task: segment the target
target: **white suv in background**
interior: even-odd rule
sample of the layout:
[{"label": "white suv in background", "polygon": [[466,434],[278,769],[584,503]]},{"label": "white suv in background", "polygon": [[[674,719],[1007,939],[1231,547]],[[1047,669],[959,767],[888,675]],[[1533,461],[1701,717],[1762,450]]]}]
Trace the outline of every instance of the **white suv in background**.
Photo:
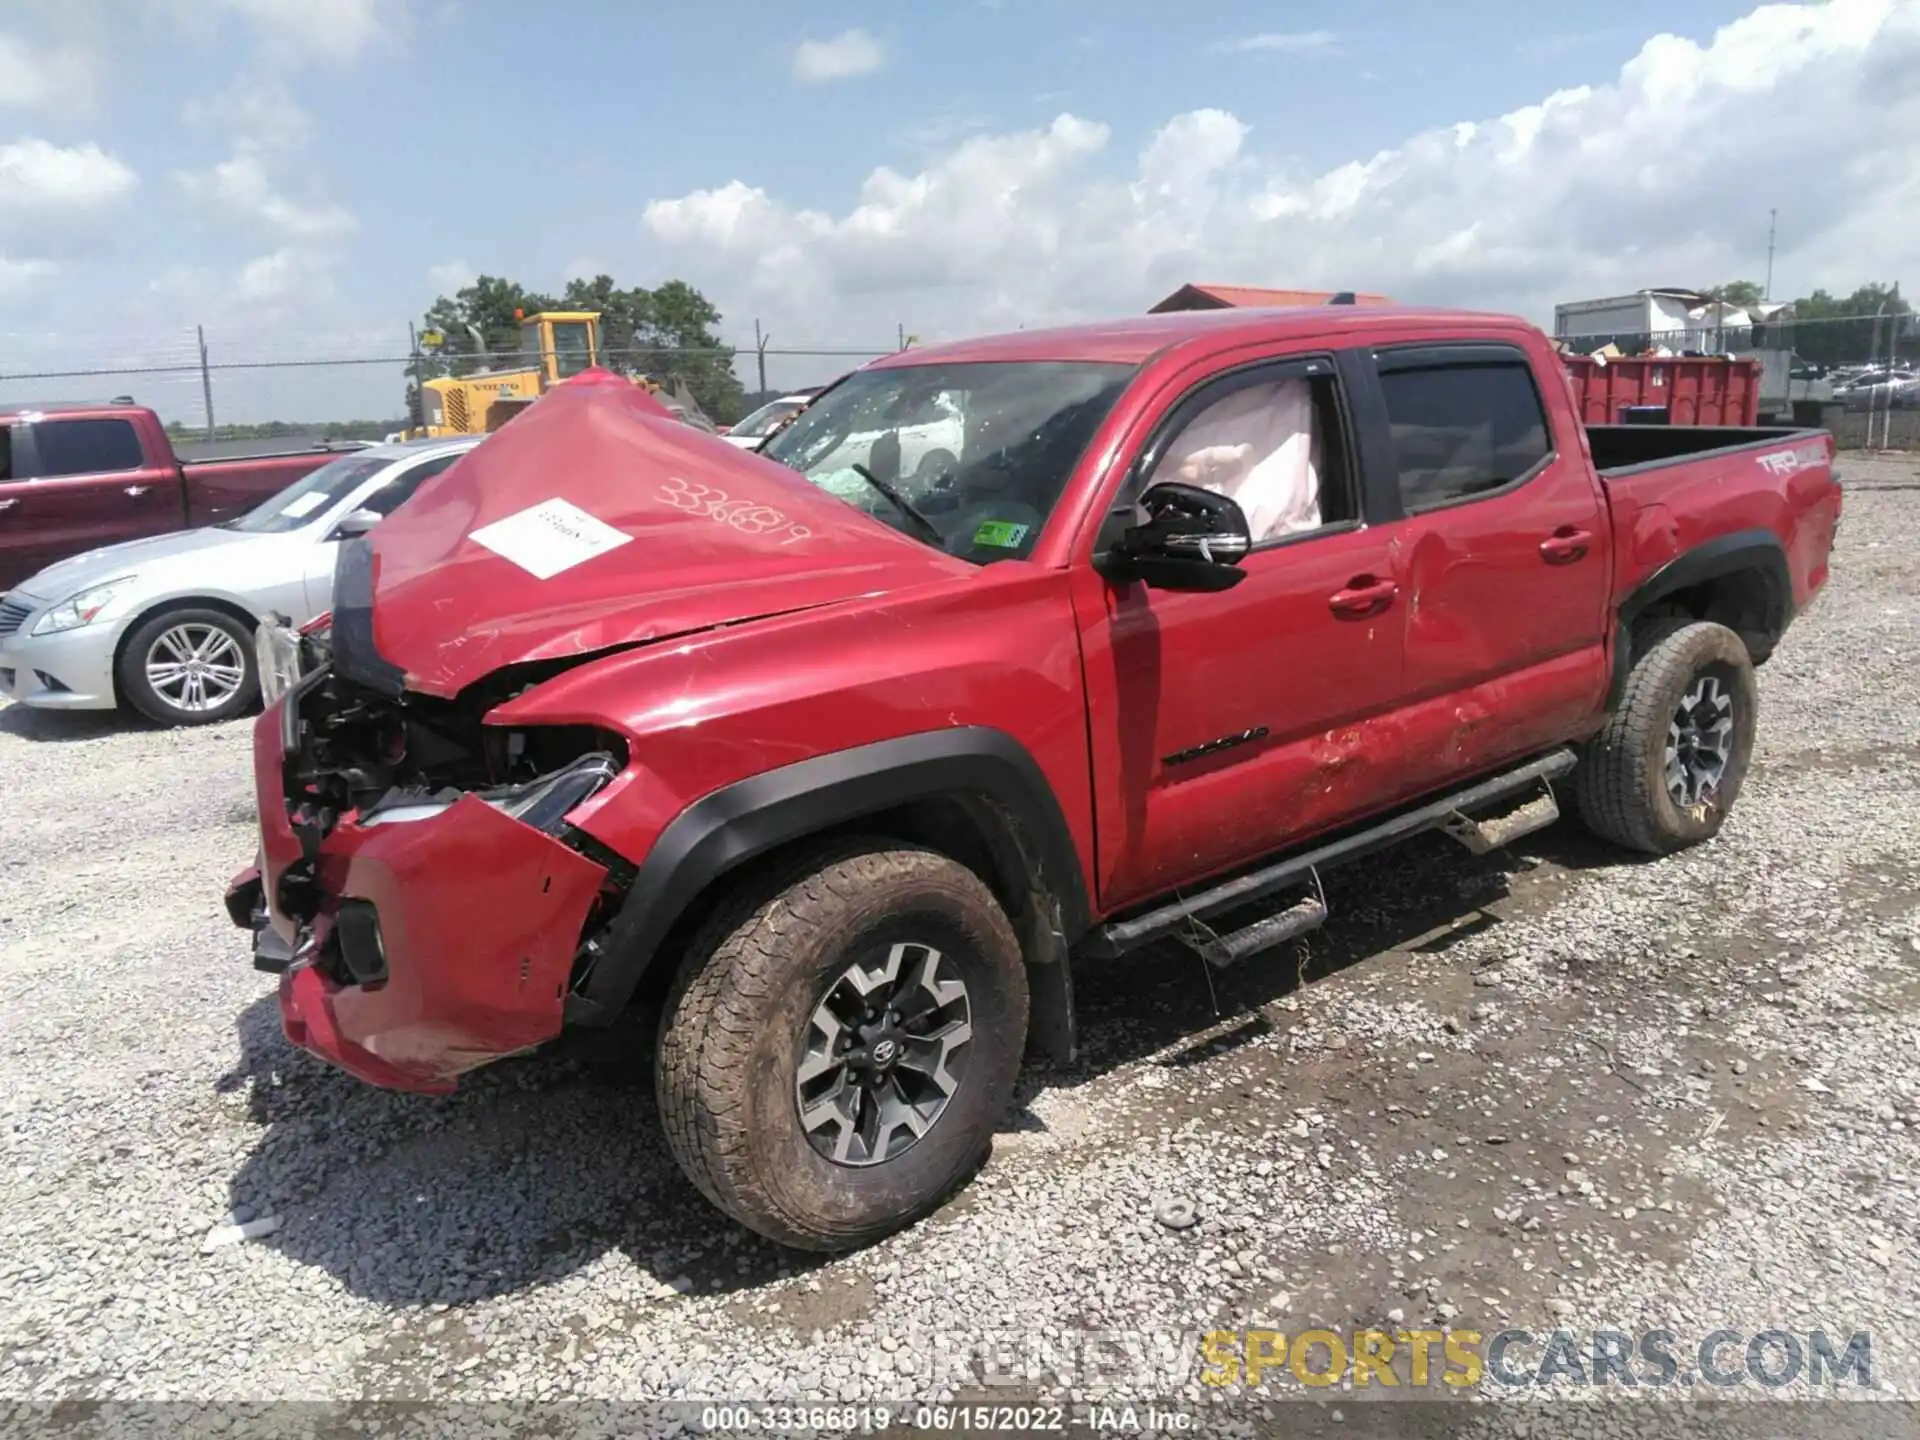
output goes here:
[{"label": "white suv in background", "polygon": [[750,413],[722,434],[722,438],[740,448],[753,449],[758,447],[762,440],[782,423],[807,405],[816,391],[790,393],[767,403]]}]

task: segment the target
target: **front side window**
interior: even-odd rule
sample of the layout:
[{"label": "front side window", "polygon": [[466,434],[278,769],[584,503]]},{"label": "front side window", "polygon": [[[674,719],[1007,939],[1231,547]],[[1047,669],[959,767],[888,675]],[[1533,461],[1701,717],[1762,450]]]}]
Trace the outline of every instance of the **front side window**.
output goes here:
[{"label": "front side window", "polygon": [[1401,500],[1409,514],[1501,489],[1528,475],[1552,452],[1544,412],[1528,366],[1518,361],[1383,369],[1380,379],[1389,419]]},{"label": "front side window", "polygon": [[857,372],[818,399],[763,444],[760,454],[794,468],[814,484],[908,534],[976,564],[1029,556],[1095,430],[1137,371],[1133,365],[1089,362],[980,362],[892,366]]},{"label": "front side window", "polygon": [[587,323],[583,321],[552,322],[558,377],[564,379],[579,374],[590,366],[592,360]]},{"label": "front side window", "polygon": [[1130,500],[1154,484],[1178,481],[1235,499],[1247,517],[1252,541],[1256,546],[1357,518],[1332,374],[1282,371],[1268,376],[1239,377],[1219,387],[1223,393],[1201,406],[1165,446],[1143,484],[1135,485]]},{"label": "front side window", "polygon": [[449,468],[464,455],[466,451],[458,451],[451,454],[438,456],[395,475],[361,500],[358,507],[369,510],[384,517],[389,515],[414,494],[423,482]]},{"label": "front side window", "polygon": [[438,455],[425,463],[400,472],[361,500],[355,509],[370,511],[376,515],[391,515],[413,497],[413,492],[466,453],[465,449],[458,449],[449,455]]},{"label": "front side window", "polygon": [[38,478],[45,478],[142,469],[144,459],[137,432],[130,420],[104,419],[48,419],[35,424],[34,437],[39,459]]},{"label": "front side window", "polygon": [[342,458],[322,466],[249,511],[223,524],[222,528],[262,534],[288,533],[310,524],[363,483],[395,463],[391,458]]}]

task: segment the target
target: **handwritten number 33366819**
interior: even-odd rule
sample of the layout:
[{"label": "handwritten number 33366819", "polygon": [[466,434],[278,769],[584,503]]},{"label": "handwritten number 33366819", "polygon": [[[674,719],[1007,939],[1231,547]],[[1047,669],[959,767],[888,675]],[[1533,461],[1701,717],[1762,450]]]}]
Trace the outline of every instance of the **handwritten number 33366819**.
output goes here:
[{"label": "handwritten number 33366819", "polygon": [[747,534],[764,535],[784,534],[782,545],[808,538],[812,532],[806,526],[790,523],[784,513],[774,508],[747,501],[734,500],[717,487],[675,476],[661,484],[660,499],[677,509],[703,516]]}]

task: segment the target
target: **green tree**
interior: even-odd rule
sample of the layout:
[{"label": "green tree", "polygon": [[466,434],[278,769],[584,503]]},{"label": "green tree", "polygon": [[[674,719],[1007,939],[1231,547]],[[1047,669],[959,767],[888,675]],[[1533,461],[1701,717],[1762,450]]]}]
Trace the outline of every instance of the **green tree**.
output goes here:
[{"label": "green tree", "polygon": [[673,378],[683,379],[699,404],[713,419],[729,423],[743,414],[744,391],[733,370],[734,350],[722,345],[714,331],[722,315],[695,287],[674,279],[651,291],[649,323],[634,335],[636,344],[644,344],[648,355],[641,368],[663,381]]},{"label": "green tree", "polygon": [[734,350],[723,345],[714,331],[722,315],[695,287],[673,279],[654,289],[620,287],[611,275],[570,279],[558,298],[531,291],[503,277],[482,276],[450,297],[439,296],[423,316],[423,326],[444,336],[443,348],[417,366],[421,377],[470,373],[483,365],[471,331],[478,330],[494,368],[515,364],[520,340],[516,311],[529,315],[548,309],[600,311],[600,344],[604,363],[613,368],[650,377],[665,384],[682,379],[705,412],[717,421],[730,422],[743,414],[743,390],[733,372]]},{"label": "green tree", "polygon": [[514,365],[521,345],[516,310],[529,314],[560,307],[551,297],[528,291],[512,280],[483,275],[451,297],[439,296],[424,314],[421,329],[443,335],[443,344],[422,367],[423,376],[468,374],[483,367],[482,353],[493,369]]},{"label": "green tree", "polygon": [[588,280],[575,278],[567,283],[559,304],[562,309],[598,311],[601,315],[600,346],[611,368],[630,368],[629,360],[637,345],[644,345],[653,312],[651,292],[639,287],[621,289],[610,276],[602,274]]},{"label": "green tree", "polygon": [[1713,300],[1743,308],[1750,308],[1763,302],[1765,298],[1760,285],[1750,280],[1736,280],[1702,292]]},{"label": "green tree", "polygon": [[1822,289],[1793,302],[1793,348],[1804,359],[1817,364],[1836,365],[1883,360],[1895,353],[1910,357],[1920,353],[1920,335],[1915,332],[1912,307],[1900,294],[1898,285],[1875,283],[1863,285],[1847,296],[1835,296]]}]

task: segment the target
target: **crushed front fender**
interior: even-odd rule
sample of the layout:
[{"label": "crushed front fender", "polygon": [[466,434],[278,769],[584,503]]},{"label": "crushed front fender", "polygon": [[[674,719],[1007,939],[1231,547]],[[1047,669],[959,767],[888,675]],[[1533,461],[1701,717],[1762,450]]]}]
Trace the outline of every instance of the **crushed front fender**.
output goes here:
[{"label": "crushed front fender", "polygon": [[[343,822],[326,837],[317,859],[317,888],[324,896],[299,959],[282,975],[280,1002],[287,1038],[363,1080],[390,1088],[445,1092],[458,1076],[482,1064],[538,1046],[558,1035],[573,962],[605,870],[563,844],[468,794],[430,819],[366,826]],[[349,966],[343,940],[359,947]],[[354,907],[351,927],[340,924],[347,906]]]}]

